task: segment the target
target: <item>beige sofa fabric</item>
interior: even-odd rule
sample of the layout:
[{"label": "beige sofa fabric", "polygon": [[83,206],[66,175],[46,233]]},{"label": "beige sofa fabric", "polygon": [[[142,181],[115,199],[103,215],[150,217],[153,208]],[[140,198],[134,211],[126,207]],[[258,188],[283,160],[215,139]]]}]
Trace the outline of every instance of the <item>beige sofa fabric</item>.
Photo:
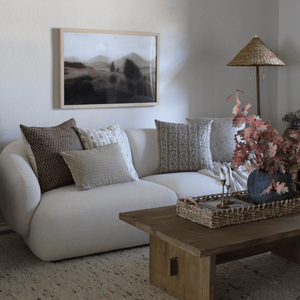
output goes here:
[{"label": "beige sofa fabric", "polygon": [[201,174],[197,172],[179,172],[177,173],[160,174],[143,177],[142,180],[155,183],[166,187],[174,191],[179,199],[187,196],[191,196],[193,197],[202,195],[206,195],[214,193],[222,193],[222,188],[220,183],[214,179],[208,176]]},{"label": "beige sofa fabric", "polygon": [[31,219],[41,199],[41,191],[39,183],[32,169],[24,142],[21,140],[17,140],[8,145],[2,152],[0,156],[0,194],[1,202],[0,200],[1,209],[6,220],[12,229],[24,237],[29,235]]},{"label": "beige sofa fabric", "polygon": [[119,213],[122,212],[170,205],[174,205],[177,199],[176,194],[171,190],[165,187],[149,182],[138,180],[132,182],[106,186],[96,188],[82,192],[78,192],[74,184],[53,190],[43,194],[43,198],[34,215],[31,223],[30,236],[24,239],[34,254],[43,260],[50,261],[102,252],[145,244],[149,243],[149,235],[133,226],[125,223],[119,219]]},{"label": "beige sofa fabric", "polygon": [[138,174],[139,178],[146,176],[155,174],[157,172],[158,164],[158,159],[157,136],[157,132],[155,128],[148,128],[146,129],[130,129],[125,131],[128,137],[130,143],[133,160],[133,163]]}]

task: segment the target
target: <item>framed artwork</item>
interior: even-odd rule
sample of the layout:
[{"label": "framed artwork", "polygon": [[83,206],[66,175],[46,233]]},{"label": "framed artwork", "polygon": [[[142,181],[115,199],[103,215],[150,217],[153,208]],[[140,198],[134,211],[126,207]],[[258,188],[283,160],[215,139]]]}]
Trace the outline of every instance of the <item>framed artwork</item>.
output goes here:
[{"label": "framed artwork", "polygon": [[60,86],[60,108],[65,109],[99,108],[116,107],[153,106],[158,104],[159,50],[159,34],[151,33],[116,31],[92,30],[64,29],[59,29],[60,45],[60,66],[59,70]]}]

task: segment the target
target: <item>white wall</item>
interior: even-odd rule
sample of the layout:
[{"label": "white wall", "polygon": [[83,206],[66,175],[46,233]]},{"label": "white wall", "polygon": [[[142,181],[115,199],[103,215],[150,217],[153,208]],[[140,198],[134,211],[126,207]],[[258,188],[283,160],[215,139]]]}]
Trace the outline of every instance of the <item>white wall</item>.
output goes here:
[{"label": "white wall", "polygon": [[[190,19],[190,7],[187,1],[173,0],[112,0],[108,1],[90,0],[47,0],[5,1],[1,0],[0,15],[0,34],[1,38],[0,49],[0,66],[1,70],[0,91],[1,99],[0,122],[0,150],[9,142],[20,137],[19,123],[30,126],[47,126],[56,125],[72,117],[76,119],[78,126],[89,126],[102,127],[117,123],[123,128],[142,127],[154,127],[154,118],[181,121],[188,113],[188,101],[187,92],[189,88],[187,75],[180,72],[188,59],[190,50],[190,37],[189,33]],[[140,108],[95,109],[81,110],[59,110],[58,105],[58,31],[59,27],[66,28],[99,29],[150,32],[157,32],[161,34],[161,61],[159,89],[160,105],[156,107]]]},{"label": "white wall", "polygon": [[[245,90],[244,101],[255,103],[255,75],[252,69],[252,81],[249,81],[249,67],[226,67],[227,63],[257,34],[272,50],[277,50],[278,16],[278,1],[270,0],[133,0],[63,0],[28,0],[24,1],[14,0],[0,0],[0,99],[1,103],[0,116],[0,152],[10,141],[20,138],[19,123],[30,126],[49,126],[56,125],[72,117],[76,119],[79,126],[105,127],[118,122],[122,128],[154,127],[154,118],[169,121],[184,122],[185,117],[231,115],[232,104],[224,103],[224,99],[237,88]],[[159,98],[161,103],[157,107],[74,110],[59,110],[58,105],[58,31],[59,27],[68,28],[99,29],[156,32],[161,34]],[[267,67],[265,73],[266,79],[262,84],[262,113],[274,121],[277,114],[276,105],[269,106],[270,101],[276,102],[276,72]]]},{"label": "white wall", "polygon": [[278,82],[278,127],[281,134],[287,126],[287,124],[281,120],[287,112],[295,111],[300,109],[300,29],[300,20],[299,16],[300,8],[300,4],[299,0],[287,0],[289,1],[280,0],[279,3],[280,10],[279,11],[279,53],[282,59],[286,62],[287,66],[279,69]]},{"label": "white wall", "polygon": [[[124,129],[131,128],[154,127],[154,119],[178,122],[185,122],[185,117],[210,116],[230,116],[234,102],[226,103],[225,99],[238,88],[247,92],[241,98],[244,104],[252,101],[255,110],[256,97],[255,74],[252,69],[252,81],[249,80],[250,68],[225,66],[256,34],[276,53],[278,40],[278,0],[105,0],[25,0],[0,0],[0,151],[10,142],[21,137],[19,128],[19,124],[30,126],[52,126],[74,117],[79,126],[104,127],[117,123]],[[155,107],[102,109],[62,110],[58,108],[59,99],[58,86],[58,28],[96,29],[153,32],[160,33],[160,69],[159,94],[160,104]],[[261,83],[262,116],[277,123],[277,68],[265,68],[266,79]]]},{"label": "white wall", "polygon": [[[192,62],[194,62],[191,77],[193,84],[192,94],[190,95],[191,103],[190,113],[194,115],[200,114],[204,116],[219,116],[230,115],[235,102],[225,103],[226,97],[235,92],[235,89],[240,89],[246,92],[241,97],[243,104],[251,103],[253,107],[252,113],[256,113],[256,90],[255,67],[230,67],[226,66],[242,48],[246,46],[255,35],[259,36],[263,42],[277,53],[278,29],[278,1],[226,0],[228,1],[195,1],[192,12],[192,18],[193,22],[191,30],[192,38]],[[261,80],[261,114],[264,120],[271,121],[276,126],[277,120],[277,67],[260,68]],[[251,72],[252,81],[248,80]],[[263,72],[266,80],[262,80]]]}]

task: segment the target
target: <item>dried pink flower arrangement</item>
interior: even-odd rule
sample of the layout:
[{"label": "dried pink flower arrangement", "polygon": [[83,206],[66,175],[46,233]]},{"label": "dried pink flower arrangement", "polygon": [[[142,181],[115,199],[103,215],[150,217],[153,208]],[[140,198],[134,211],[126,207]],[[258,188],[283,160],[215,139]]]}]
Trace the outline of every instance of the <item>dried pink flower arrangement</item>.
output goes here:
[{"label": "dried pink flower arrangement", "polygon": [[233,120],[233,126],[239,127],[245,124],[245,128],[237,132],[235,139],[236,143],[233,158],[235,167],[242,165],[249,171],[258,170],[267,171],[270,175],[270,185],[262,194],[269,193],[273,188],[279,194],[288,192],[288,188],[284,183],[272,178],[272,175],[278,172],[291,174],[293,180],[297,179],[297,173],[300,167],[300,131],[294,130],[290,130],[289,136],[283,138],[279,135],[277,130],[272,127],[270,123],[264,122],[259,116],[253,115],[247,116],[252,104],[248,104],[240,111],[239,106],[241,102],[238,96],[239,92],[245,93],[237,89],[235,94],[229,96],[226,101],[229,101],[232,96],[236,97],[236,104],[233,109],[233,113],[235,116]]}]

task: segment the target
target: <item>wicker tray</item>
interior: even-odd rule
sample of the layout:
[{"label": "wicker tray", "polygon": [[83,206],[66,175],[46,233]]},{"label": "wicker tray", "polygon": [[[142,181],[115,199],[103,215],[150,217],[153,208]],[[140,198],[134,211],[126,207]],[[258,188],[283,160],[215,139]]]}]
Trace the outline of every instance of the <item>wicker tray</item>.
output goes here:
[{"label": "wicker tray", "polygon": [[[207,208],[207,201],[221,201],[221,194],[208,195],[196,197],[188,197],[177,200],[176,208],[177,214],[181,217],[192,221],[210,228],[212,229],[230,225],[239,224],[267,219],[291,214],[300,213],[300,199],[299,192],[291,199],[269,203],[256,205],[250,201],[248,191],[242,191],[240,192],[232,193],[231,197],[245,202],[245,207],[237,207],[225,209],[218,209],[216,210]],[[203,206],[200,206],[202,202]]]}]

